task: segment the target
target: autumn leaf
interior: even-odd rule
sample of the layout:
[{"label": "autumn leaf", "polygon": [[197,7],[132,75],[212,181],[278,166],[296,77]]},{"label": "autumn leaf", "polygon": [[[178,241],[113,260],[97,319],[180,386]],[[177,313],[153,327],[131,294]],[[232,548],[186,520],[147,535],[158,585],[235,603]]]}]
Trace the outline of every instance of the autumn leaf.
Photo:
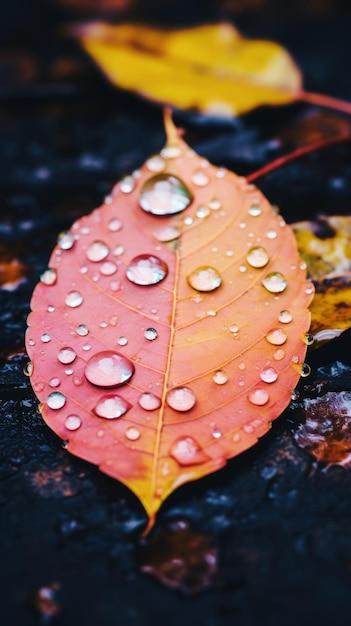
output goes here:
[{"label": "autumn leaf", "polygon": [[111,82],[121,88],[137,92],[141,96],[182,109],[193,109],[210,115],[230,117],[244,113],[262,105],[279,105],[293,102],[301,91],[301,74],[286,50],[274,42],[245,39],[230,23],[224,22],[177,30],[162,30],[130,23],[113,25],[102,23],[79,26],[75,31],[84,49],[89,53]]},{"label": "autumn leaf", "polygon": [[30,362],[27,369],[45,421],[66,443],[67,451],[97,465],[105,473],[123,482],[138,496],[149,516],[149,528],[163,500],[180,485],[211,473],[225,465],[228,460],[254,445],[289,403],[304,366],[310,314],[307,308],[313,295],[313,284],[306,280],[306,266],[299,256],[293,231],[254,185],[222,168],[217,168],[194,153],[178,135],[167,111],[166,116],[167,143],[160,153],[150,157],[138,171],[120,181],[100,208],[76,221],[68,232],[62,233],[32,297],[26,340]]}]

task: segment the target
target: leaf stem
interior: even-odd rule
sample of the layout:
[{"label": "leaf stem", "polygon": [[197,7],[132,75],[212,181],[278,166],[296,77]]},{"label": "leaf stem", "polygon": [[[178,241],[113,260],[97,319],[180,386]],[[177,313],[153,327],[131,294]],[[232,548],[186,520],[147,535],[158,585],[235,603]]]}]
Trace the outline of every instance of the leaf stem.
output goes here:
[{"label": "leaf stem", "polygon": [[309,92],[303,90],[297,95],[297,100],[304,102],[339,111],[351,115],[351,103],[337,98],[331,97],[327,95],[317,93]]}]

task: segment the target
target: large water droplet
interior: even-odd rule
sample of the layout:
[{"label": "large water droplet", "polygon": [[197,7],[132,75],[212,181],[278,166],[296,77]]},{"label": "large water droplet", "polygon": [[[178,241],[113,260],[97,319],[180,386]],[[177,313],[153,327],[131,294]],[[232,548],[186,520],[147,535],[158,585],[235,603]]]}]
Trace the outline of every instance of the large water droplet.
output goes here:
[{"label": "large water droplet", "polygon": [[198,291],[207,292],[212,291],[216,289],[221,285],[222,279],[220,273],[214,268],[210,266],[200,266],[193,271],[187,276],[187,280],[190,286]]},{"label": "large water droplet", "polygon": [[182,181],[175,176],[167,174],[158,174],[145,182],[141,189],[139,203],[143,210],[154,215],[169,215],[179,213],[186,209],[192,201],[192,195],[190,191]]},{"label": "large water droplet", "polygon": [[88,381],[95,385],[102,387],[110,387],[122,385],[128,382],[135,370],[133,363],[127,358],[119,353],[106,350],[95,354],[88,361],[85,370],[85,375]]},{"label": "large water droplet", "polygon": [[72,348],[68,347],[65,347],[59,350],[57,357],[58,359],[62,364],[69,364],[73,362],[77,356],[75,352]]},{"label": "large water droplet", "polygon": [[82,423],[80,418],[76,415],[69,415],[65,421],[65,426],[67,430],[74,431],[80,428],[81,424]]},{"label": "large water droplet", "polygon": [[181,465],[190,465],[202,463],[207,461],[209,457],[203,450],[198,442],[191,435],[186,437],[182,437],[174,441],[170,449],[170,455]]},{"label": "large water droplet", "polygon": [[60,392],[55,391],[55,392],[50,393],[47,398],[47,404],[49,408],[56,410],[60,409],[65,405],[66,401],[66,399],[64,395]]},{"label": "large water droplet", "polygon": [[130,409],[132,405],[122,397],[117,394],[109,394],[100,398],[96,405],[94,409],[95,414],[99,417],[107,419],[116,419],[120,417],[126,413]]},{"label": "large water droplet", "polygon": [[72,291],[67,294],[65,301],[66,305],[72,308],[75,308],[79,306],[83,303],[83,297],[80,292],[76,291]]},{"label": "large water droplet", "polygon": [[145,392],[139,397],[138,402],[139,404],[144,410],[151,411],[158,409],[161,405],[161,399],[153,394],[151,393]]},{"label": "large water droplet", "polygon": [[63,250],[68,250],[72,248],[76,241],[75,237],[73,233],[69,231],[65,231],[59,234],[57,242],[59,247]]},{"label": "large water droplet", "polygon": [[287,282],[284,276],[279,272],[271,272],[265,276],[262,280],[262,284],[265,288],[265,289],[271,293],[280,293],[285,290],[287,286]]},{"label": "large water droplet", "polygon": [[194,172],[191,178],[192,182],[197,186],[202,187],[206,186],[209,182],[209,178],[207,174],[203,171],[201,170],[197,170],[199,171]]},{"label": "large water droplet", "polygon": [[146,254],[142,254],[133,258],[126,270],[126,277],[134,284],[145,286],[157,284],[167,276],[168,270],[166,263],[156,256]]},{"label": "large water droplet", "polygon": [[221,385],[225,384],[228,380],[228,377],[226,373],[220,370],[218,371],[216,371],[213,376],[213,380],[216,384]]},{"label": "large water droplet", "polygon": [[281,323],[289,323],[292,321],[293,317],[290,311],[286,310],[282,310],[279,314],[278,319]]},{"label": "large water droplet", "polygon": [[269,398],[269,394],[267,390],[262,388],[256,388],[256,389],[251,390],[248,396],[249,401],[253,404],[258,406],[262,406],[266,404],[268,402]]},{"label": "large water droplet", "polygon": [[144,332],[144,336],[147,340],[151,341],[155,340],[158,336],[157,330],[153,328],[147,328]]},{"label": "large water droplet", "polygon": [[272,367],[265,367],[260,373],[260,377],[262,381],[267,383],[271,383],[275,382],[278,378],[278,372]]},{"label": "large water droplet", "polygon": [[54,285],[57,279],[57,273],[55,269],[53,268],[49,268],[43,272],[40,276],[40,281],[44,284],[49,286]]},{"label": "large water droplet", "polygon": [[191,410],[194,406],[196,402],[196,398],[194,392],[189,388],[184,386],[171,389],[167,394],[166,400],[168,405],[175,410],[180,411],[187,411]]},{"label": "large water droplet", "polygon": [[141,435],[139,430],[135,427],[131,426],[130,428],[129,426],[125,432],[125,437],[131,441],[135,441],[139,439]]},{"label": "large water droplet", "polygon": [[103,260],[107,257],[109,253],[109,249],[105,242],[100,240],[96,240],[89,245],[86,251],[86,255],[89,260],[93,262],[99,262]]},{"label": "large water droplet", "polygon": [[174,240],[178,238],[180,234],[180,232],[178,228],[174,226],[166,226],[153,231],[153,233],[157,240],[163,243],[169,242]]},{"label": "large water droplet", "polygon": [[275,345],[282,345],[286,342],[287,338],[287,336],[282,329],[278,328],[274,329],[273,329],[266,335],[266,339],[270,344]]},{"label": "large water droplet", "polygon": [[256,246],[251,248],[246,257],[247,261],[252,267],[257,268],[261,268],[267,265],[270,259],[269,255],[267,251],[264,247]]}]

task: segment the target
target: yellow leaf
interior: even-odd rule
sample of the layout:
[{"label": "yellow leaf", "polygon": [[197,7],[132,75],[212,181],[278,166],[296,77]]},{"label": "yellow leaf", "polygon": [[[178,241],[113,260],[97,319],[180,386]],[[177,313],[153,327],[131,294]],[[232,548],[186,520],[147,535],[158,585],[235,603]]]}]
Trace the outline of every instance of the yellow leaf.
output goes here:
[{"label": "yellow leaf", "polygon": [[124,89],[134,91],[146,98],[178,108],[198,110],[203,113],[226,117],[241,114],[261,105],[280,105],[295,101],[302,89],[300,72],[285,49],[273,42],[244,39],[229,22],[178,30],[159,30],[132,24],[111,25],[107,24],[94,24],[77,28],[77,33],[83,47],[93,58],[112,83]]}]

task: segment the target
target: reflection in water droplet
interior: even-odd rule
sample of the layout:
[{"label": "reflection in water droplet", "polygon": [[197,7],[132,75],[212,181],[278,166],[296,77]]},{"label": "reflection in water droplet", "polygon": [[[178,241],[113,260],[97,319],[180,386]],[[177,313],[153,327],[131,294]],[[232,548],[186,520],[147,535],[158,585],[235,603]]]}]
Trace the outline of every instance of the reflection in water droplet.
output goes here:
[{"label": "reflection in water droplet", "polygon": [[273,345],[282,345],[286,342],[287,338],[287,336],[283,331],[282,329],[278,328],[274,329],[272,329],[265,337],[268,342]]},{"label": "reflection in water droplet", "polygon": [[180,411],[187,411],[191,410],[194,406],[196,402],[196,398],[193,392],[190,388],[183,386],[185,387],[181,387],[173,388],[168,391],[166,399],[168,405],[175,410]]},{"label": "reflection in water droplet", "polygon": [[116,264],[111,261],[107,261],[103,263],[99,269],[100,269],[100,273],[105,276],[110,276],[117,272],[117,268]]},{"label": "reflection in water droplet", "polygon": [[209,178],[207,174],[203,171],[201,170],[197,170],[199,171],[194,172],[191,178],[192,182],[197,186],[202,187],[206,186],[209,182]]},{"label": "reflection in water droplet", "polygon": [[228,380],[228,376],[223,371],[219,370],[220,371],[216,371],[213,376],[213,380],[216,384],[221,385],[225,384]]},{"label": "reflection in water droplet", "polygon": [[171,215],[181,212],[187,208],[192,200],[192,195],[190,191],[182,181],[175,176],[167,174],[160,174],[151,178],[144,183],[141,189],[139,203],[143,210],[154,215]]},{"label": "reflection in water droplet", "polygon": [[34,365],[33,362],[29,361],[24,365],[23,370],[24,375],[30,377],[33,373],[34,369]]},{"label": "reflection in water droplet", "polygon": [[49,286],[54,285],[57,279],[57,273],[55,269],[53,268],[49,268],[43,272],[40,276],[40,281],[44,284]]},{"label": "reflection in water droplet", "polygon": [[139,397],[138,402],[139,404],[144,410],[151,411],[158,409],[161,405],[161,399],[153,394],[145,392]]},{"label": "reflection in water droplet", "polygon": [[253,204],[249,207],[248,212],[248,214],[255,217],[261,215],[262,211],[259,205],[257,204]]},{"label": "reflection in water droplet", "polygon": [[80,418],[76,415],[69,415],[65,421],[65,426],[67,430],[74,431],[80,428],[81,424],[82,423]]},{"label": "reflection in water droplet", "polygon": [[216,289],[221,285],[222,279],[220,273],[214,268],[210,266],[200,266],[193,271],[187,276],[187,280],[190,286],[198,291],[205,292],[212,291]]},{"label": "reflection in water droplet", "polygon": [[265,289],[271,293],[280,293],[285,290],[287,286],[287,282],[284,276],[279,272],[271,272],[265,276],[262,280],[262,284],[265,288]]},{"label": "reflection in water droplet", "polygon": [[268,264],[270,259],[269,255],[267,251],[264,247],[256,246],[251,248],[246,257],[247,261],[251,267],[257,268],[261,268]]},{"label": "reflection in water droplet", "polygon": [[311,367],[306,363],[293,363],[293,366],[295,370],[299,373],[301,377],[308,377],[311,373]]},{"label": "reflection in water droplet", "polygon": [[267,383],[271,383],[275,382],[278,378],[278,372],[272,367],[265,367],[260,373],[260,377],[262,381]]},{"label": "reflection in water droplet", "polygon": [[133,363],[126,357],[118,353],[106,350],[95,354],[88,360],[85,370],[85,375],[88,381],[93,384],[102,387],[110,387],[122,385],[128,382],[135,370]]},{"label": "reflection in water droplet", "polygon": [[125,433],[126,438],[132,441],[135,441],[139,439],[141,435],[140,436],[140,432],[137,428],[133,427],[128,427]]},{"label": "reflection in water droplet", "polygon": [[210,208],[204,205],[200,205],[196,210],[196,215],[198,218],[203,219],[209,216],[210,214]]},{"label": "reflection in water droplet", "polygon": [[68,347],[63,347],[58,353],[57,357],[59,361],[63,364],[69,364],[73,362],[77,356],[75,352],[72,348]]},{"label": "reflection in water droplet", "polygon": [[139,285],[145,286],[157,284],[167,276],[168,270],[166,263],[156,256],[146,254],[142,254],[133,258],[128,266],[126,270],[126,275],[130,282]]},{"label": "reflection in water droplet", "polygon": [[314,342],[314,337],[312,334],[308,333],[304,333],[302,336],[302,339],[305,344],[309,346],[313,344]]},{"label": "reflection in water droplet", "polygon": [[278,361],[282,360],[285,356],[286,353],[285,352],[283,349],[278,349],[274,352],[273,357],[274,359]]},{"label": "reflection in water droplet", "polygon": [[86,251],[86,255],[88,259],[92,262],[99,262],[103,260],[107,257],[109,253],[109,249],[105,242],[101,241],[102,240],[98,240],[91,243],[88,247]]},{"label": "reflection in water droplet", "polygon": [[147,340],[151,341],[155,340],[158,336],[156,329],[149,327],[151,328],[147,328],[144,332],[144,336]]},{"label": "reflection in water droplet", "polygon": [[55,391],[55,392],[50,393],[47,398],[47,403],[48,407],[55,410],[60,409],[65,405],[66,401],[66,399],[64,395],[60,392]]},{"label": "reflection in water droplet", "polygon": [[123,178],[120,183],[120,189],[122,192],[127,194],[132,192],[134,190],[135,186],[135,181],[132,176],[128,175]]},{"label": "reflection in water droplet", "polygon": [[180,234],[180,232],[178,228],[174,226],[167,226],[163,227],[153,231],[153,233],[157,240],[164,243],[172,241],[178,238]]},{"label": "reflection in water droplet", "polygon": [[170,455],[181,465],[191,465],[195,464],[202,463],[208,460],[209,458],[205,453],[198,442],[192,436],[186,436],[178,439],[174,441],[170,449]]},{"label": "reflection in water droplet", "polygon": [[284,323],[289,323],[292,321],[293,317],[290,311],[286,310],[281,310],[278,317],[279,322]]},{"label": "reflection in water droplet", "polygon": [[161,155],[157,154],[152,156],[146,161],[146,166],[149,171],[157,173],[158,172],[162,172],[164,169],[166,164],[164,159],[163,159]]},{"label": "reflection in water droplet", "polygon": [[65,231],[59,234],[57,242],[59,247],[63,250],[68,250],[72,248],[75,243],[75,236],[69,231]]},{"label": "reflection in water droplet", "polygon": [[100,398],[96,405],[94,409],[95,414],[99,417],[107,419],[116,419],[120,417],[126,413],[130,409],[132,405],[122,397],[117,394],[109,394]]},{"label": "reflection in water droplet", "polygon": [[248,396],[249,401],[253,404],[258,406],[262,406],[266,404],[268,402],[269,398],[269,394],[267,390],[262,388],[256,388],[256,389],[251,390]]},{"label": "reflection in water droplet", "polygon": [[121,346],[123,346],[127,345],[128,341],[127,337],[124,336],[120,336],[117,341],[117,343]]},{"label": "reflection in water droplet", "polygon": [[47,343],[51,341],[51,336],[47,333],[43,333],[41,336],[41,340],[43,343]]},{"label": "reflection in water droplet", "polygon": [[117,218],[111,218],[108,224],[108,229],[112,232],[116,232],[120,230],[121,230],[122,226],[123,226],[121,221]]},{"label": "reflection in water droplet", "polygon": [[84,336],[88,335],[89,331],[88,327],[86,325],[82,324],[81,324],[77,327],[76,331],[79,336]]},{"label": "reflection in water droplet", "polygon": [[65,299],[65,304],[71,308],[75,308],[79,306],[83,303],[83,297],[80,292],[76,291],[72,291],[67,294],[67,295]]}]

